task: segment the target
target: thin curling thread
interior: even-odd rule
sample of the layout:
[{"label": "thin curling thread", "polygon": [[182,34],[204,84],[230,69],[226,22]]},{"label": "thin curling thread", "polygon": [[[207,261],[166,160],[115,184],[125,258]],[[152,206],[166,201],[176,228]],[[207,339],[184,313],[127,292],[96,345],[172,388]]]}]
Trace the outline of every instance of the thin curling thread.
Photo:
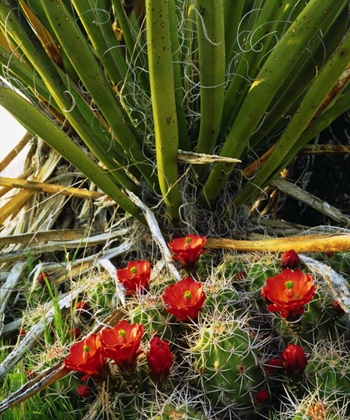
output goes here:
[{"label": "thin curling thread", "polygon": [[209,43],[215,46],[217,46],[221,45],[221,42],[217,43],[214,42],[208,35],[206,27],[204,23],[204,22],[203,18],[198,10],[194,7],[193,8],[193,9],[198,15],[201,21],[203,29],[203,33],[205,37]]}]

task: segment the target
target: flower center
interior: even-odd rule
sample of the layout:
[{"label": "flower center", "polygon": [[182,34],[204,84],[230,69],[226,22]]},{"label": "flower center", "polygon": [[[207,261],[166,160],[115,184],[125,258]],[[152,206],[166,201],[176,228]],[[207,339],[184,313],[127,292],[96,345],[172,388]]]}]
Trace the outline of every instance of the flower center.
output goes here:
[{"label": "flower center", "polygon": [[130,270],[130,271],[132,274],[136,274],[137,272],[137,268],[136,267],[132,267]]},{"label": "flower center", "polygon": [[192,296],[191,292],[188,290],[184,293],[184,298],[186,299],[190,299]]},{"label": "flower center", "polygon": [[285,284],[287,290],[291,290],[293,287],[293,281],[287,281]]},{"label": "flower center", "polygon": [[186,237],[185,242],[187,244],[189,244],[191,242],[191,238],[190,237]]},{"label": "flower center", "polygon": [[85,345],[84,344],[83,349],[84,353],[86,353],[90,352],[90,350],[89,346]]}]

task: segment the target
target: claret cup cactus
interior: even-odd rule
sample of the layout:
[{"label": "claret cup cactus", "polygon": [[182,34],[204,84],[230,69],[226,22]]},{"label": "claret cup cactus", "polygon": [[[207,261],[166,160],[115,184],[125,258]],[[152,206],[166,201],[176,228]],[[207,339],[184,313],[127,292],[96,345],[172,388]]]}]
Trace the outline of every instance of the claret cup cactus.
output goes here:
[{"label": "claret cup cactus", "polygon": [[222,407],[245,408],[253,406],[253,393],[261,387],[264,380],[263,372],[258,360],[258,349],[254,348],[253,341],[249,334],[240,327],[239,323],[231,320],[225,323],[219,321],[210,327],[202,327],[194,334],[198,336],[198,340],[191,349],[194,359],[193,365],[195,373],[195,380],[199,389],[205,393],[214,406]]},{"label": "claret cup cactus", "polygon": [[[100,312],[102,301],[96,302],[96,288],[88,289],[83,302],[89,302],[90,319],[81,327],[80,335],[67,334],[68,340],[74,340],[62,363],[69,375],[55,383],[54,389],[64,389],[66,383],[77,384],[76,392],[67,392],[73,408],[83,413],[82,402],[104,411],[103,398],[108,398],[108,407],[119,419],[192,419],[207,420],[236,418],[241,419],[301,419],[314,420],[320,412],[326,413],[322,419],[333,419],[334,407],[341,402],[344,416],[350,415],[347,405],[347,389],[350,376],[349,341],[347,314],[331,295],[321,271],[305,267],[300,260],[297,269],[284,269],[277,255],[260,256],[243,256],[232,252],[212,262],[201,248],[196,254],[196,265],[188,269],[188,260],[173,258],[182,279],[176,280],[164,269],[150,269],[157,264],[144,260],[132,261],[117,271],[115,279],[103,279],[111,290],[112,280],[116,289],[121,281],[125,289],[125,303],[117,308],[113,326],[102,322],[98,331],[87,333],[88,322],[92,324],[96,318],[95,305]],[[205,244],[204,239],[189,235],[171,244]],[[316,396],[308,407],[307,402],[310,395]],[[104,392],[108,386],[108,397]],[[30,365],[28,371],[34,371]]]}]

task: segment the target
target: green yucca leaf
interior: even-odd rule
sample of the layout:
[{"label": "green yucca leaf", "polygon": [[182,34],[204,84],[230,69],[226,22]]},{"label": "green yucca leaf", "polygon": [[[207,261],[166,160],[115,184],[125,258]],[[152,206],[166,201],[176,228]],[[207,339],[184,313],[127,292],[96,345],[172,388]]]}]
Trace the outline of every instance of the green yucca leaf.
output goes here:
[{"label": "green yucca leaf", "polygon": [[[333,0],[325,0],[321,9],[317,0],[311,0],[289,28],[267,59],[254,82],[251,86],[221,151],[221,156],[235,157],[239,158],[247,145],[250,138],[256,129],[274,96],[296,64],[300,56],[325,20],[335,7]],[[230,174],[234,168],[234,164],[220,163],[215,166],[201,192],[200,199],[202,204],[212,203],[224,186]]]},{"label": "green yucca leaf", "polygon": [[[195,4],[198,41],[198,46],[200,77],[199,76],[200,88],[200,104],[201,122],[196,152],[200,153],[212,153],[216,144],[219,132],[224,102],[225,68],[225,48],[223,4],[222,0],[195,0]],[[202,165],[195,169],[200,175],[203,171],[204,167]]]},{"label": "green yucca leaf", "polygon": [[[276,167],[281,167],[280,162],[284,161],[295,143],[295,139],[298,139],[306,128],[313,122],[313,118],[329,94],[336,86],[344,71],[349,67],[350,57],[350,34],[341,44],[322,69],[300,104],[299,109],[295,114],[287,128],[279,140],[276,147],[259,172],[254,179],[254,184],[248,185],[245,189],[234,201],[236,205],[240,205],[258,194],[260,190],[265,184],[270,175],[275,172]],[[299,143],[300,148],[304,145]]]},{"label": "green yucca leaf", "polygon": [[[324,108],[322,103],[344,68],[343,61],[336,60],[332,72],[326,69],[332,55],[340,45],[348,31],[348,0],[271,1],[263,0],[236,1],[218,0],[154,0],[131,2],[116,0],[58,0],[54,2],[42,2],[38,0],[2,0],[0,4],[0,47],[1,77],[20,90],[37,110],[51,116],[53,121],[71,127],[72,139],[80,141],[88,148],[92,162],[99,162],[108,172],[116,187],[129,189],[139,196],[145,184],[153,197],[163,202],[170,219],[177,219],[185,197],[192,196],[197,205],[208,207],[214,204],[234,169],[239,172],[270,149],[274,142],[279,145],[252,180],[258,189],[267,185],[294,156],[307,141],[346,108],[348,79]],[[232,162],[216,163],[212,166],[195,164],[193,172],[177,164],[178,149],[241,159],[242,163],[239,169]],[[236,194],[235,205],[250,204],[255,198],[257,189],[244,180]],[[300,109],[311,103],[317,111],[313,114]],[[326,76],[328,81],[316,92],[317,84]]]},{"label": "green yucca leaf", "polygon": [[50,22],[60,40],[61,45],[65,50],[72,64],[84,85],[106,120],[113,134],[121,146],[153,188],[157,189],[157,180],[153,173],[152,168],[145,161],[145,157],[140,149],[140,145],[135,137],[124,121],[122,113],[114,94],[107,80],[101,71],[100,66],[85,39],[84,35],[75,24],[74,19],[69,10],[62,2],[57,3],[43,3],[44,8]]},{"label": "green yucca leaf", "polygon": [[88,177],[93,182],[114,200],[137,219],[144,223],[144,219],[139,210],[134,204],[116,185],[112,176],[89,158],[82,149],[71,140],[63,131],[20,95],[6,86],[0,85],[0,104],[10,111],[22,124],[26,129],[44,138],[48,144]]},{"label": "green yucca leaf", "polygon": [[172,54],[170,34],[169,15],[168,3],[161,0],[146,0],[146,11],[148,18],[148,26],[147,35],[149,68],[155,135],[157,164],[159,181],[161,189],[167,209],[168,214],[171,219],[178,217],[181,200],[178,183],[177,160],[177,155],[179,139],[177,120],[174,86],[174,77],[172,65]]}]

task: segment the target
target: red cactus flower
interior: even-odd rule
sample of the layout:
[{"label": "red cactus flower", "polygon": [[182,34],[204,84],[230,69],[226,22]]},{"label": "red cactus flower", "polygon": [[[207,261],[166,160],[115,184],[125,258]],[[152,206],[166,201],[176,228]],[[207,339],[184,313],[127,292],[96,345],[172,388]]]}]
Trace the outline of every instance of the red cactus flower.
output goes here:
[{"label": "red cactus flower", "polygon": [[101,351],[101,341],[98,334],[92,334],[81,341],[73,345],[70,350],[70,353],[64,361],[64,364],[67,369],[81,372],[86,375],[80,380],[83,380],[92,375],[99,376],[104,374],[105,366],[105,358]]},{"label": "red cactus flower", "polygon": [[282,273],[272,278],[266,279],[266,285],[262,288],[261,295],[266,299],[273,303],[267,306],[267,309],[272,312],[280,312],[283,318],[292,317],[303,314],[304,312],[304,305],[309,302],[310,302],[315,292],[316,288],[312,283],[313,280],[311,274],[304,274],[298,270],[292,271],[287,269],[282,271]]},{"label": "red cactus flower", "polygon": [[306,355],[302,347],[293,344],[289,344],[284,351],[281,356],[283,361],[283,366],[286,373],[289,378],[293,379],[301,379],[302,376],[308,363]]},{"label": "red cactus flower", "polygon": [[262,389],[264,390],[260,390],[255,393],[254,398],[255,403],[259,404],[263,404],[267,402],[270,396],[268,392],[269,391]]},{"label": "red cactus flower", "polygon": [[150,265],[150,261],[146,261],[138,260],[140,261],[129,262],[126,268],[117,270],[117,277],[119,281],[123,284],[126,290],[126,295],[134,295],[137,291],[141,292],[147,290],[148,291],[151,272]]},{"label": "red cactus flower", "polygon": [[203,284],[195,281],[191,278],[188,277],[180,281],[167,287],[162,296],[163,301],[169,306],[165,310],[171,314],[176,316],[178,321],[185,321],[196,318],[205,300],[206,296],[203,290]]},{"label": "red cactus flower", "polygon": [[93,392],[92,391],[91,387],[87,385],[82,385],[84,384],[77,386],[77,395],[81,398],[87,398],[91,396]]},{"label": "red cactus flower", "polygon": [[127,373],[134,371],[136,367],[136,358],[143,352],[139,348],[144,330],[144,326],[136,323],[130,324],[125,320],[121,320],[114,328],[102,330],[100,334],[102,343],[102,352],[104,356],[115,361],[121,371]]},{"label": "red cactus flower", "polygon": [[292,249],[287,251],[286,251],[282,254],[281,259],[281,264],[283,268],[287,268],[292,269],[297,268],[300,262],[300,260],[298,254]]},{"label": "red cactus flower", "polygon": [[153,337],[150,341],[150,349],[147,353],[147,359],[149,368],[149,372],[150,376],[153,380],[161,382],[166,380],[169,376],[171,367],[172,367],[174,357],[170,350],[169,346],[167,342],[157,337]]},{"label": "red cactus flower", "polygon": [[206,237],[202,236],[197,236],[193,234],[190,234],[185,237],[175,239],[170,243],[168,245],[169,249],[175,254],[173,258],[180,261],[186,269],[191,270],[197,267],[199,258],[205,251],[203,248],[206,242]]}]

